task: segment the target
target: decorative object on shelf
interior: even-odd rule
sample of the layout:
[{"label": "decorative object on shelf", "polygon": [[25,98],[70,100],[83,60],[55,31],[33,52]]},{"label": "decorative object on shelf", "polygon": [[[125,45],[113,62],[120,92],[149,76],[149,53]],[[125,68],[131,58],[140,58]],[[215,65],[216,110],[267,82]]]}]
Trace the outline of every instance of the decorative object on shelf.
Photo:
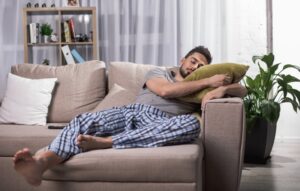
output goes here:
[{"label": "decorative object on shelf", "polygon": [[[244,83],[248,91],[248,92],[244,99],[245,110],[246,112],[247,130],[245,150],[245,162],[254,163],[260,163],[264,164],[269,160],[274,141],[276,132],[276,125],[280,115],[280,103],[290,103],[292,106],[295,112],[300,111],[300,91],[293,88],[291,84],[300,82],[300,78],[294,77],[300,75],[300,68],[300,67],[295,65],[278,63],[274,64],[274,56],[271,52],[270,54],[261,56],[255,56],[252,58],[253,62],[259,66],[259,73],[253,78],[246,76]],[[294,76],[287,72],[286,69],[293,69],[299,72],[299,74]]]},{"label": "decorative object on shelf", "polygon": [[78,42],[88,42],[89,40],[88,36],[86,35],[88,34],[80,34],[82,33],[78,34],[75,36],[75,41]]},{"label": "decorative object on shelf", "polygon": [[49,59],[44,59],[42,63],[44,65],[49,65],[50,63]]},{"label": "decorative object on shelf", "polygon": [[33,6],[36,8],[40,7],[39,6],[39,4],[37,3]]},{"label": "decorative object on shelf", "polygon": [[63,6],[66,7],[79,7],[80,5],[79,0],[63,0]]},{"label": "decorative object on shelf", "polygon": [[29,1],[26,5],[27,8],[31,8],[31,3]]},{"label": "decorative object on shelf", "polygon": [[46,3],[43,3],[42,6],[44,9],[46,7]]},{"label": "decorative object on shelf", "polygon": [[81,34],[76,34],[75,37],[75,41],[78,42],[79,42],[80,37],[81,39]]},{"label": "decorative object on shelf", "polygon": [[40,33],[42,36],[42,42],[44,43],[48,43],[49,41],[49,36],[52,34],[53,30],[50,25],[51,24],[45,23],[43,24],[42,24],[40,29]]},{"label": "decorative object on shelf", "polygon": [[54,8],[55,6],[54,2],[52,5],[51,3],[51,7]]},{"label": "decorative object on shelf", "polygon": [[58,37],[56,33],[52,34],[51,33],[50,40],[52,42],[58,42]]}]

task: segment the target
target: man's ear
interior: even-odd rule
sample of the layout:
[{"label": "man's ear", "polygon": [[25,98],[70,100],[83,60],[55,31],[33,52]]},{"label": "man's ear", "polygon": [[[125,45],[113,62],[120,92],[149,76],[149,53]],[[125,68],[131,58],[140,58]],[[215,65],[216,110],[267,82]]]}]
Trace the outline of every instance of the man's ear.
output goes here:
[{"label": "man's ear", "polygon": [[185,60],[185,58],[182,58],[180,61],[180,66],[182,66]]}]

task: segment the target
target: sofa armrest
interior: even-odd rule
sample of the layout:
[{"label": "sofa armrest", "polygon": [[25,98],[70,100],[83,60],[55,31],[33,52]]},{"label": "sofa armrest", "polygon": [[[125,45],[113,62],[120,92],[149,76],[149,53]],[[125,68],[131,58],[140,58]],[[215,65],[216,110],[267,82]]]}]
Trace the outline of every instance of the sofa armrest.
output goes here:
[{"label": "sofa armrest", "polygon": [[205,152],[204,157],[204,181],[205,191],[238,191],[239,189],[244,153],[245,131],[245,116],[243,102],[241,98],[224,98],[220,99],[210,100],[206,105],[204,109],[203,118],[204,122],[203,135]]}]

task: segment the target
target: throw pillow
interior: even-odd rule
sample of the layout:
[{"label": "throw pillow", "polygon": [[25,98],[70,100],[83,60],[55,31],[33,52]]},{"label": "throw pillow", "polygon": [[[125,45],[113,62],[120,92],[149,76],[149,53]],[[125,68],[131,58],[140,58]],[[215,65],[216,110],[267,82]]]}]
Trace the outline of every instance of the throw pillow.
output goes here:
[{"label": "throw pillow", "polygon": [[32,125],[46,125],[46,119],[48,111],[48,107],[50,103],[52,95],[51,94],[57,80],[57,78],[35,79],[29,79],[17,76],[9,73],[7,82],[7,86],[5,94],[0,109],[0,123],[10,123]]},{"label": "throw pillow", "polygon": [[12,67],[12,73],[25,77],[36,79],[54,77],[58,78],[58,82],[53,93],[53,98],[49,108],[47,122],[52,123],[66,123],[73,119],[77,115],[81,113],[90,111],[98,105],[101,100],[106,96],[106,72],[105,63],[95,60],[94,61],[90,61],[80,64],[73,64],[61,66],[49,66],[34,64],[20,64]]},{"label": "throw pillow", "polygon": [[136,99],[136,98],[135,94],[126,89],[122,87],[117,84],[114,84],[112,88],[106,96],[98,105],[95,109],[92,110],[92,112],[103,111],[101,110],[109,109],[113,107],[118,107],[134,103],[134,102]]},{"label": "throw pillow", "polygon": [[[213,64],[204,66],[196,70],[191,74],[184,79],[184,81],[191,81],[198,80],[206,78],[211,77],[218,74],[226,74],[230,76],[232,80],[231,83],[236,83],[240,81],[246,73],[249,67],[248,65],[233,63],[222,63],[218,64]],[[198,92],[185,96],[181,98],[180,99],[184,101],[196,103],[201,103],[202,99],[205,95],[207,93],[216,88],[206,88]]]}]

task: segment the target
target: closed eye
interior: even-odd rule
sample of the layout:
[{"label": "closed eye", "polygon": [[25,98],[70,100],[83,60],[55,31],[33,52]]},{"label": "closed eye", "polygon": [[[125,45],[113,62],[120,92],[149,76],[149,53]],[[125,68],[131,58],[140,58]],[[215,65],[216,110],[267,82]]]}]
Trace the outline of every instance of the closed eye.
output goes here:
[{"label": "closed eye", "polygon": [[198,67],[198,68],[204,66],[204,64],[200,63]]}]

